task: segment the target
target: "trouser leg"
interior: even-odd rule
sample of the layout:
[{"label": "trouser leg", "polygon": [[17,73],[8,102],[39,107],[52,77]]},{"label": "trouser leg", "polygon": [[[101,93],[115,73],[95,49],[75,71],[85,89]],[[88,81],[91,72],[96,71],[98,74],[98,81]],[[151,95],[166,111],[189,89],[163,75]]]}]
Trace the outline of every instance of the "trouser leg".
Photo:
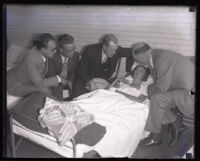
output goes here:
[{"label": "trouser leg", "polygon": [[177,144],[175,148],[175,155],[177,155],[181,157],[185,155],[190,148],[194,145],[194,128],[192,127],[188,127],[190,128],[186,128],[186,129],[181,135]]},{"label": "trouser leg", "polygon": [[60,84],[56,87],[52,87],[51,90],[52,88],[52,95],[62,101],[63,99],[63,88],[62,84]]},{"label": "trouser leg", "polygon": [[183,89],[177,89],[179,90],[175,90],[171,92],[172,95],[174,99],[174,101],[178,109],[182,115],[181,118],[182,116],[182,123],[188,128],[193,127],[194,125],[194,111],[195,103],[194,105],[195,101],[194,103],[195,96],[193,95],[189,95],[188,91]]},{"label": "trouser leg", "polygon": [[73,86],[72,95],[71,93],[72,98],[78,97],[78,96],[82,94],[87,93],[90,91],[86,89],[83,81],[79,79],[76,79]]},{"label": "trouser leg", "polygon": [[29,85],[23,84],[25,85],[21,85],[21,86],[10,89],[8,89],[8,93],[14,96],[23,97],[35,92],[39,91],[39,88],[35,86],[31,85]]},{"label": "trouser leg", "polygon": [[176,106],[171,94],[168,92],[164,92],[166,93],[160,93],[153,95],[150,99],[150,103],[149,112],[146,125],[145,128],[146,131],[157,133],[160,133],[162,124],[165,123],[167,123],[175,121],[176,117],[174,116],[172,112],[170,112],[170,108],[175,108]]}]

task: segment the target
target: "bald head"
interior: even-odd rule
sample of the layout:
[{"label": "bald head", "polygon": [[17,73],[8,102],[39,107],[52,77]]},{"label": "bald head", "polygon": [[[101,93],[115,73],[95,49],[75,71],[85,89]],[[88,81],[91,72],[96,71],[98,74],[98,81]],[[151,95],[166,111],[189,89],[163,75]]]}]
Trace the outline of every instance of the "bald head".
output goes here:
[{"label": "bald head", "polygon": [[141,42],[139,42],[132,45],[132,54],[136,62],[143,65],[149,65],[150,63],[151,48],[147,43]]}]

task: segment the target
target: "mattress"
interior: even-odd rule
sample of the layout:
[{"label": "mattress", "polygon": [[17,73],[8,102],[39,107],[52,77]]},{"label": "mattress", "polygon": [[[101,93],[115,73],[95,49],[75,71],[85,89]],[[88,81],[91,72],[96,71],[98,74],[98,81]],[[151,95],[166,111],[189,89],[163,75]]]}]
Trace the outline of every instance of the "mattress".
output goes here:
[{"label": "mattress", "polygon": [[58,154],[64,157],[71,158],[73,157],[73,151],[72,144],[71,142],[67,142],[64,146],[59,146],[59,145],[54,137],[51,136],[46,134],[37,132],[29,129],[24,126],[18,122],[14,119],[13,120],[13,132],[18,135],[22,136],[27,139],[33,141],[33,142],[46,148],[57,153]]},{"label": "mattress", "polygon": [[[79,158],[83,156],[83,154],[93,150],[97,151],[102,157],[131,157],[144,135],[144,128],[148,114],[148,103],[146,104],[135,102],[128,99],[122,95],[118,93],[110,91],[104,90],[98,90],[85,94],[81,96],[77,99],[72,102],[80,106],[82,109],[91,113],[95,116],[95,123],[101,127],[98,133],[98,128],[90,128],[91,131],[85,130],[84,134],[84,138],[80,136],[78,142],[75,137],[77,145],[76,144],[77,157]],[[38,111],[44,103],[45,99],[41,94],[35,94],[26,98],[22,101],[18,103],[15,107],[10,110],[14,120],[13,129],[15,133],[26,138],[55,152],[61,155],[61,156],[70,158],[73,157],[72,142],[67,142],[64,147],[58,145],[55,138],[49,135],[45,130],[45,129],[38,126],[39,124],[36,118]],[[91,140],[88,135],[92,134],[92,139],[101,132],[103,134],[96,144],[92,145],[84,143],[82,142],[87,140]],[[102,128],[106,128],[106,132],[104,136]],[[23,117],[18,114],[22,115],[23,112]]]}]

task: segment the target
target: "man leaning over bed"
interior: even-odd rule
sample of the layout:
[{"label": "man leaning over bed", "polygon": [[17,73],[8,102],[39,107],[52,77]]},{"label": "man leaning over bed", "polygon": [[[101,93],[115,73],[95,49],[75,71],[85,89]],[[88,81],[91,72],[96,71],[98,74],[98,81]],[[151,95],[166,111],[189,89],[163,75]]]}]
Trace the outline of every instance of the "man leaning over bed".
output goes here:
[{"label": "man leaning over bed", "polygon": [[[57,45],[58,47],[57,51],[52,58],[49,59],[49,66],[47,74],[47,77],[51,77],[57,75],[61,76],[62,77],[67,80],[66,84],[62,84],[60,83],[57,87],[53,87],[51,88],[52,90],[53,96],[57,97],[60,100],[70,100],[71,98],[71,93],[73,89],[73,85],[75,77],[75,73],[79,60],[79,54],[75,50],[74,38],[70,35],[66,34],[63,34],[58,36]],[[66,91],[67,93],[65,97],[65,95],[63,91]]]},{"label": "man leaning over bed", "polygon": [[9,94],[14,96],[23,97],[28,95],[34,92],[42,92],[46,93],[50,95],[52,94],[50,87],[56,86],[60,83],[66,84],[66,80],[63,78],[57,75],[52,77],[46,78],[46,76],[48,68],[48,58],[53,57],[56,51],[56,45],[54,37],[50,34],[48,33],[44,33],[39,35],[37,39],[34,42],[34,46],[25,57],[19,66],[15,68],[10,70],[7,75],[7,90]]},{"label": "man leaning over bed", "polygon": [[82,57],[78,66],[77,71],[77,77],[74,84],[74,90],[72,94],[73,98],[85,93],[92,91],[90,87],[94,86],[94,81],[92,81],[96,78],[101,78],[105,80],[109,83],[111,83],[116,79],[118,63],[119,63],[120,57],[127,57],[131,55],[132,48],[123,48],[120,46],[118,46],[118,40],[116,36],[112,34],[107,34],[103,36],[102,43],[94,44],[87,46],[82,54]]},{"label": "man leaning over bed", "polygon": [[[157,49],[152,49],[148,44],[144,43],[137,43],[132,46],[133,48],[133,57],[135,61],[141,64],[149,66],[152,71],[152,76],[154,80],[154,84],[149,85],[148,90],[148,96],[150,99],[150,106],[149,113],[145,129],[151,133],[145,145],[153,145],[157,144],[161,142],[159,135],[161,131],[161,124],[173,123],[174,127],[176,130],[175,134],[179,132],[183,129],[185,130],[182,136],[183,140],[178,139],[176,134],[171,143],[171,145],[177,145],[177,155],[180,157],[189,150],[193,143],[194,111],[194,100],[195,84],[194,79],[195,77],[194,64],[184,56],[169,50]],[[176,126],[177,119],[172,111],[175,111],[175,108],[181,116],[182,120],[181,125],[186,128],[181,128],[181,126]]]}]

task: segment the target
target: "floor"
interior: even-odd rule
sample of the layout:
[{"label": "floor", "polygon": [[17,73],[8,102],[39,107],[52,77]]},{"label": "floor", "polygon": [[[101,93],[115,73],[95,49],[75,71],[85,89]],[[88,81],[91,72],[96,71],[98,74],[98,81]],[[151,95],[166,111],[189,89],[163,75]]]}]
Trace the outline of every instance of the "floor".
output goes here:
[{"label": "floor", "polygon": [[[145,146],[143,145],[143,141],[141,141],[138,147],[132,156],[132,158],[143,159],[141,158],[150,159],[173,158],[171,157],[175,154],[176,148],[176,146],[172,147],[169,147],[168,144],[171,136],[167,133],[165,126],[163,129],[162,138],[162,145],[158,146],[159,145],[149,146],[151,147]],[[16,153],[16,157],[19,158],[63,158],[63,157],[38,145],[34,144],[31,142],[25,139],[23,139]],[[6,156],[11,157],[10,151],[8,147],[7,154],[8,155]],[[15,138],[18,139],[20,138]]]}]

